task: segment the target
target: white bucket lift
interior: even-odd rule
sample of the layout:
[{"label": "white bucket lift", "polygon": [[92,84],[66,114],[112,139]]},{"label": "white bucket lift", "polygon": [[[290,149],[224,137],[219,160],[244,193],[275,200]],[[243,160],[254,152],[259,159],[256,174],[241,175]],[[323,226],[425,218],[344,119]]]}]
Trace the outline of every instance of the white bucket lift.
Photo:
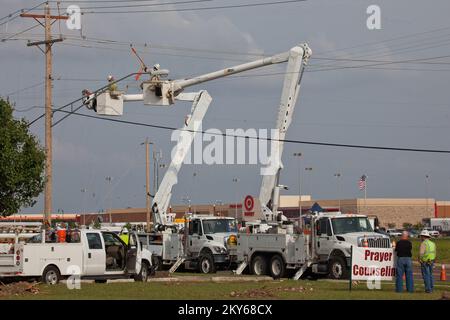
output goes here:
[{"label": "white bucket lift", "polygon": [[173,99],[171,92],[173,92],[172,87],[172,82],[166,81],[154,81],[150,80],[150,81],[143,82],[142,87],[143,85],[143,102],[145,105],[162,106],[169,106],[174,103]]},{"label": "white bucket lift", "polygon": [[112,96],[108,90],[98,95],[96,99],[97,101],[97,114],[104,115],[115,116],[119,116],[123,115],[123,94],[120,92],[114,92]]}]

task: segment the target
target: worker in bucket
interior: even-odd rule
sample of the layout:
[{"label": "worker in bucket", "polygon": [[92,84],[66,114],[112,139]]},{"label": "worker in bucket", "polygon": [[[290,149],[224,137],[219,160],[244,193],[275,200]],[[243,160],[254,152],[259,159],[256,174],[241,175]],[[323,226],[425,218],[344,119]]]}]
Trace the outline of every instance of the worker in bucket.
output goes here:
[{"label": "worker in bucket", "polygon": [[128,245],[129,241],[129,233],[127,228],[125,226],[121,231],[120,235],[119,235],[122,241],[127,245]]},{"label": "worker in bucket", "polygon": [[420,237],[422,241],[419,252],[419,260],[422,274],[425,286],[425,293],[432,293],[434,285],[433,271],[435,258],[436,258],[436,247],[435,243],[430,240],[431,236],[428,230],[421,230]]},{"label": "worker in bucket", "polygon": [[407,231],[403,231],[401,238],[396,245],[395,251],[397,255],[396,276],[396,292],[401,293],[403,290],[403,275],[405,275],[406,283],[406,288],[408,292],[412,293],[414,290],[413,280],[412,263],[412,244],[409,238],[409,234]]},{"label": "worker in bucket", "polygon": [[111,75],[109,75],[107,79],[109,84],[108,89],[111,92],[109,93],[114,92],[118,90],[118,87],[113,76]]}]

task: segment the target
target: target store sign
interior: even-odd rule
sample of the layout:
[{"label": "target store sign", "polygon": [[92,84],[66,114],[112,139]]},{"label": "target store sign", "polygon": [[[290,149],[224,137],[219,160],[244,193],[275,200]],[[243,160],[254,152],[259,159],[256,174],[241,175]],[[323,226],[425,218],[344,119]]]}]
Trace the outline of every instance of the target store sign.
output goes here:
[{"label": "target store sign", "polygon": [[244,216],[248,217],[250,216],[254,216],[255,214],[254,208],[255,206],[255,202],[254,198],[250,195],[247,195],[244,200]]}]

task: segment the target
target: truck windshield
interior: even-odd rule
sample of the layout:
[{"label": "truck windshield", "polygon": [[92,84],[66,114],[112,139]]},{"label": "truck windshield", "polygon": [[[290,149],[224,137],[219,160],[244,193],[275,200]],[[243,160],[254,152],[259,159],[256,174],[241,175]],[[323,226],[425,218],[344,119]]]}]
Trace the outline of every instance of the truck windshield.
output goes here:
[{"label": "truck windshield", "polygon": [[347,217],[345,218],[339,218],[331,219],[333,228],[334,234],[342,234],[354,232],[374,232],[367,218],[365,217]]},{"label": "truck windshield", "polygon": [[237,228],[235,220],[229,219],[213,219],[209,220],[203,220],[203,223],[204,233],[207,234],[222,233],[237,232]]}]

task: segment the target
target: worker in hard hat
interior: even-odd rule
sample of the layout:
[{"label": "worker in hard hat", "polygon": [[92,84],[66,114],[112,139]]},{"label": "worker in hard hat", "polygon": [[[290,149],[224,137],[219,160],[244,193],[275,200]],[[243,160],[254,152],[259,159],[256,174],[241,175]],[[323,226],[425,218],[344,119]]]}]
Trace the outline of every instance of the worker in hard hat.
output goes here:
[{"label": "worker in hard hat", "polygon": [[123,242],[127,245],[128,245],[129,241],[129,233],[127,228],[125,226],[121,231],[120,235],[119,236]]},{"label": "worker in hard hat", "polygon": [[118,87],[113,76],[111,75],[109,75],[107,79],[108,79],[109,84],[108,89],[111,92],[109,93],[114,92],[118,90]]},{"label": "worker in hard hat", "polygon": [[434,285],[433,270],[434,266],[434,262],[436,258],[436,247],[435,243],[431,240],[431,236],[428,230],[421,230],[420,237],[422,241],[419,252],[419,261],[421,266],[421,270],[425,286],[425,293],[432,293]]},{"label": "worker in hard hat", "polygon": [[414,290],[413,280],[412,263],[412,244],[409,238],[409,231],[403,231],[401,238],[396,245],[395,249],[394,249],[397,255],[396,266],[396,292],[401,293],[403,290],[403,276],[405,275],[406,284],[406,288],[408,292],[412,293]]}]

